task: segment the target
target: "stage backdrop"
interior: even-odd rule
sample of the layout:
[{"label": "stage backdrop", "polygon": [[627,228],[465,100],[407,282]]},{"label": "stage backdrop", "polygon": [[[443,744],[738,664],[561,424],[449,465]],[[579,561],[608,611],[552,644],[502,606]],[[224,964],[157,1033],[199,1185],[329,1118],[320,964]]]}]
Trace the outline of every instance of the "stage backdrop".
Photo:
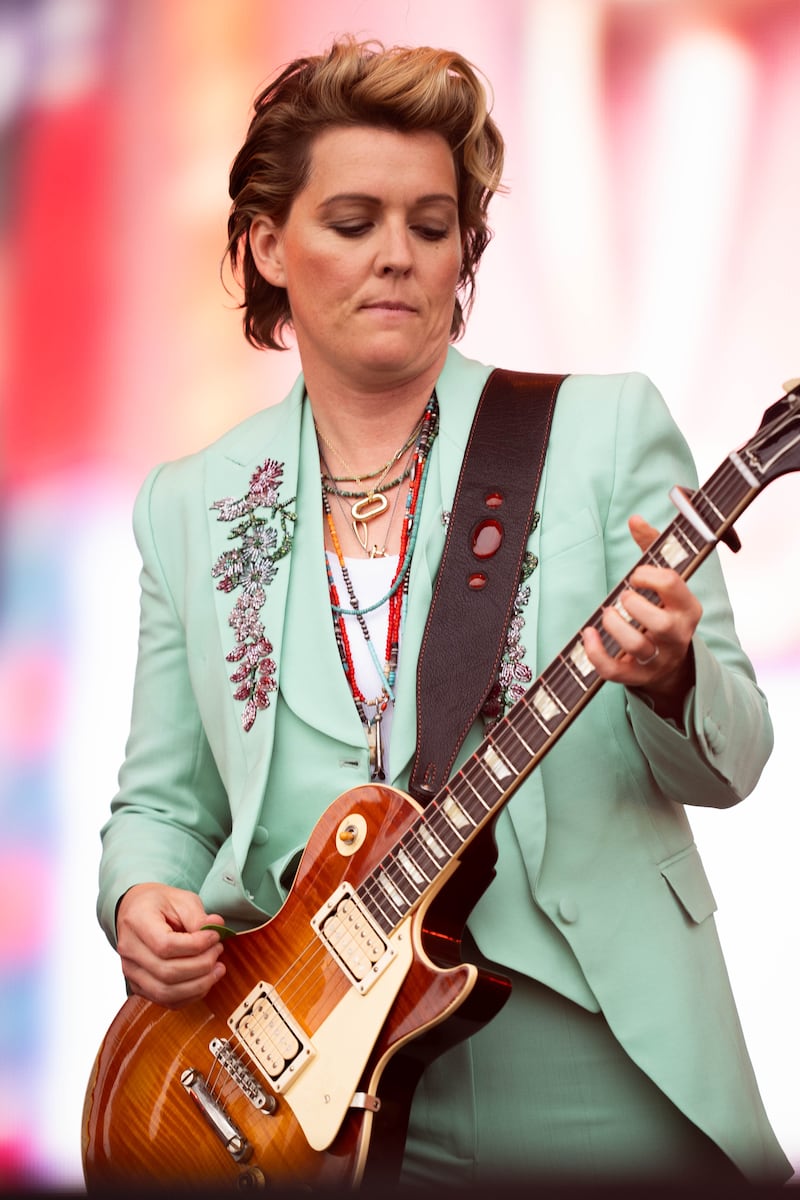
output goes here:
[{"label": "stage backdrop", "polygon": [[[465,352],[506,366],[551,371],[643,370],[657,381],[692,444],[703,477],[752,433],[786,378],[800,374],[798,327],[800,152],[800,4],[793,0],[356,0],[5,0],[0,5],[0,368],[3,401],[0,875],[0,1183],[80,1187],[80,1110],[95,1048],[124,996],[121,975],[93,916],[99,841],[126,739],[137,628],[138,566],[129,523],[134,493],[152,463],[197,449],[238,419],[280,398],[297,367],[294,353],[261,355],[248,347],[218,271],[225,238],[227,173],[257,89],[278,66],[346,31],[394,42],[452,45],[475,62],[495,85],[495,114],[508,140],[507,195],[494,202],[495,240],[486,255]],[[775,482],[740,519],[741,554],[721,549],[744,643],[771,702],[777,733],[776,751],[754,796],[733,812],[697,813],[693,821],[719,903],[719,924],[765,1102],[788,1153],[800,1165],[796,1096],[800,1064],[793,994],[797,984],[797,782],[793,748],[798,716],[800,475]]]}]

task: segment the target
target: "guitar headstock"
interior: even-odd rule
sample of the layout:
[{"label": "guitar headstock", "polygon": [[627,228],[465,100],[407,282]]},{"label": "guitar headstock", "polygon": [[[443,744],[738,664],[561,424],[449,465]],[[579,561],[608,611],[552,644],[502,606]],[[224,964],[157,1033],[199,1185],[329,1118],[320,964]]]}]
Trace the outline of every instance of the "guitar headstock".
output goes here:
[{"label": "guitar headstock", "polygon": [[765,411],[757,433],[739,449],[738,454],[754,473],[763,486],[779,476],[800,469],[800,377],[788,381],[783,385],[785,394]]}]

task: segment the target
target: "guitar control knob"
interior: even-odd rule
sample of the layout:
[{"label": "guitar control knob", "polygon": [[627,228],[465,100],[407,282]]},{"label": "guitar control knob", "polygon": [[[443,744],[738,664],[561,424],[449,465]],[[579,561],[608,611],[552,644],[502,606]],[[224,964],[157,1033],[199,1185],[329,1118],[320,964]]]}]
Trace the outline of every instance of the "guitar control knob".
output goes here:
[{"label": "guitar control knob", "polygon": [[267,1187],[267,1178],[261,1169],[257,1167],[251,1167],[241,1173],[237,1179],[237,1190],[243,1190],[262,1189]]}]

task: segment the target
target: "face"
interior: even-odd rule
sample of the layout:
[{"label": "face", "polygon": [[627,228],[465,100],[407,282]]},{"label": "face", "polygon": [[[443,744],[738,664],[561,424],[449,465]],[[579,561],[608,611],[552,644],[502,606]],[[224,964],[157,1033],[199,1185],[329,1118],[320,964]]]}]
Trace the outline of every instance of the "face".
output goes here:
[{"label": "face", "polygon": [[313,143],[309,181],[294,201],[285,225],[278,227],[266,216],[254,220],[249,239],[258,270],[270,283],[287,289],[302,364],[307,379],[381,387],[407,382],[442,365],[448,348],[461,255],[455,166],[445,138],[433,132],[402,133],[360,126],[331,128],[318,136]]}]

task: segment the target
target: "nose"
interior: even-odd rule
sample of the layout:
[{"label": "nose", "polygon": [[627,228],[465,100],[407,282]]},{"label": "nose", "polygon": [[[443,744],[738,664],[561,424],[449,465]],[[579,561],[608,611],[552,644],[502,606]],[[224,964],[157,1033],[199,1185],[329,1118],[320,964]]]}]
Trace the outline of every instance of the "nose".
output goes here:
[{"label": "nose", "polygon": [[387,222],[384,228],[377,251],[376,260],[376,271],[382,275],[404,275],[411,269],[413,259],[411,246],[410,233],[404,222]]}]

